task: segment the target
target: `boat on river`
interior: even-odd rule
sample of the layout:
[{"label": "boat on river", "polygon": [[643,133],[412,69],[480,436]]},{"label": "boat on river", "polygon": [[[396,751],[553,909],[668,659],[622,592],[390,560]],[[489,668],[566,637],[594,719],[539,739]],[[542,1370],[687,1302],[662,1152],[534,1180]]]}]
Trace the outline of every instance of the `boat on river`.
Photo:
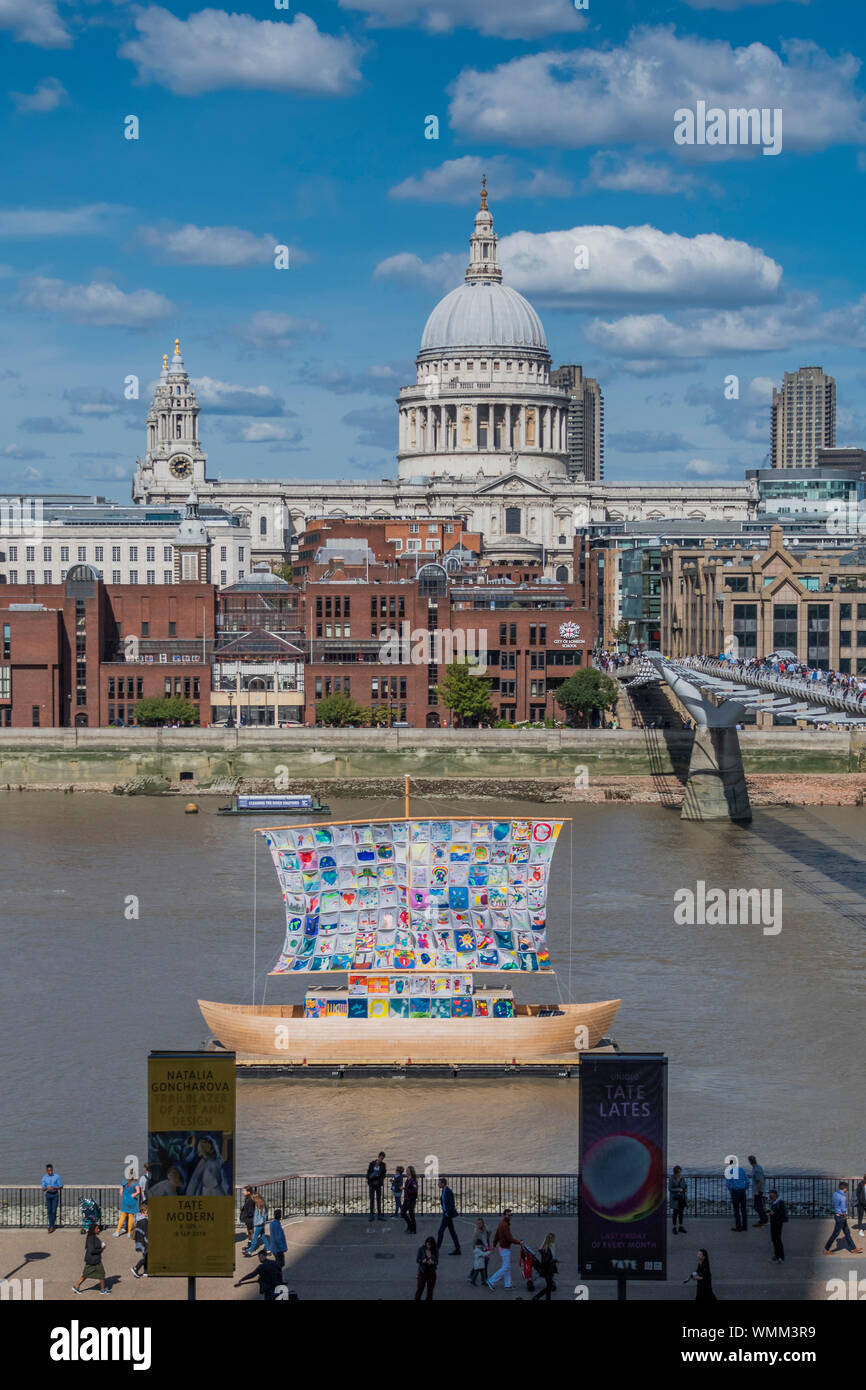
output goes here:
[{"label": "boat on river", "polygon": [[330,807],[317,796],[306,794],[238,794],[232,804],[219,807],[218,814],[235,816],[267,813],[272,811],[286,813],[295,812],[300,814],[309,813],[320,815],[330,815]]},{"label": "boat on river", "polygon": [[554,977],[547,941],[547,900],[553,857],[563,820],[482,816],[410,817],[401,818],[319,822],[257,829],[268,845],[285,904],[286,933],[272,976],[302,976],[307,987],[303,1003],[247,1004],[197,1001],[215,1040],[245,1061],[321,1064],[508,1064],[556,1062],[572,1064],[607,1037],[620,1005],[619,998],[587,1003],[523,1003],[516,1000],[508,982],[528,976]]}]

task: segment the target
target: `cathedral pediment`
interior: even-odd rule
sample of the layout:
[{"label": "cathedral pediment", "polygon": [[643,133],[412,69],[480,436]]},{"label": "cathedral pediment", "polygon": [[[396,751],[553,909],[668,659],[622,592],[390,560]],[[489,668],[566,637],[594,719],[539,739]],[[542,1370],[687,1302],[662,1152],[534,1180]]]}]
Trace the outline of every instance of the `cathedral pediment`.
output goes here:
[{"label": "cathedral pediment", "polygon": [[528,477],[517,472],[510,473],[493,478],[475,488],[475,495],[484,495],[499,494],[507,496],[536,495],[551,497],[555,495],[555,490],[537,479]]}]

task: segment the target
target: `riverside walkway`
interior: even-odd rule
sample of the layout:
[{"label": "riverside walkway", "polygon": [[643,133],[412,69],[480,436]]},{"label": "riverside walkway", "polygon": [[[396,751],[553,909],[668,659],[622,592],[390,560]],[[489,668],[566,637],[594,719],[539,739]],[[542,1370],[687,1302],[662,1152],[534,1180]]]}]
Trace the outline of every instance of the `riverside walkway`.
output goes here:
[{"label": "riverside walkway", "polygon": [[[668,1237],[668,1280],[663,1283],[628,1283],[628,1299],[693,1302],[696,1286],[682,1282],[694,1268],[698,1246],[710,1252],[714,1286],[719,1300],[826,1300],[840,1288],[828,1288],[828,1280],[842,1280],[848,1299],[853,1280],[864,1280],[860,1293],[866,1296],[866,1255],[822,1254],[833,1224],[829,1218],[792,1220],[784,1227],[785,1264],[772,1264],[768,1227],[734,1235],[727,1222],[712,1218],[687,1218],[687,1234]],[[366,1217],[296,1217],[283,1221],[288,1244],[284,1280],[302,1301],[400,1301],[414,1298],[417,1247],[438,1228],[438,1217],[418,1217],[418,1234],[409,1236],[401,1219],[369,1223]],[[99,1300],[96,1292],[73,1295],[71,1285],[80,1277],[85,1238],[76,1230],[9,1230],[0,1231],[0,1274],[5,1280],[26,1279],[41,1280],[43,1300],[74,1302],[76,1306]],[[450,1257],[451,1239],[446,1235],[441,1252],[435,1299],[492,1303],[529,1298],[513,1251],[511,1292],[500,1286],[494,1292],[469,1284],[474,1218],[456,1218],[463,1254]],[[187,1300],[185,1279],[134,1279],[129,1268],[137,1259],[130,1237],[115,1238],[109,1228],[103,1258],[112,1297],[142,1303]],[[513,1232],[536,1250],[549,1230],[556,1234],[559,1268],[555,1301],[574,1301],[578,1284],[576,1224],[573,1220],[514,1215]],[[198,1279],[196,1296],[202,1300],[258,1301],[256,1284],[235,1289],[231,1280]],[[589,1282],[580,1296],[591,1302],[616,1299],[615,1282]],[[242,1257],[243,1232],[237,1231],[236,1279],[249,1272],[257,1261]],[[499,1266],[498,1256],[492,1257],[491,1272]]]}]

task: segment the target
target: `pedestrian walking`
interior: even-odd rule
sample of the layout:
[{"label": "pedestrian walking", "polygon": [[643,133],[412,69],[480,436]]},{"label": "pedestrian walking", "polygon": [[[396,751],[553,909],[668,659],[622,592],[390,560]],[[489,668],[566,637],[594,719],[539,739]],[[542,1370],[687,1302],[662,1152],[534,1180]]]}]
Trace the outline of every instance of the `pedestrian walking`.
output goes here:
[{"label": "pedestrian walking", "polygon": [[555,1233],[547,1233],[539,1252],[533,1259],[533,1265],[544,1282],[544,1288],[534,1294],[532,1301],[537,1301],[542,1298],[549,1302],[556,1287],[555,1276],[558,1270],[555,1246]]},{"label": "pedestrian walking", "polygon": [[267,1206],[259,1193],[255,1192],[253,1196],[254,1209],[253,1222],[253,1238],[247,1250],[243,1252],[245,1256],[251,1256],[257,1249],[261,1242],[264,1246],[265,1253],[270,1253],[270,1246],[266,1230]]},{"label": "pedestrian walking", "polygon": [[471,1284],[475,1285],[480,1277],[482,1283],[486,1282],[487,1249],[483,1238],[479,1236],[475,1239],[472,1252],[473,1260],[472,1269],[468,1277]]},{"label": "pedestrian walking", "polygon": [[55,1172],[52,1163],[47,1163],[45,1172],[41,1180],[41,1186],[43,1191],[48,1222],[48,1232],[53,1234],[57,1225],[57,1210],[63,1184],[60,1175]]},{"label": "pedestrian walking", "polygon": [[147,1198],[147,1193],[150,1180],[150,1172],[149,1165],[145,1163],[140,1174],[135,1194],[138,1200],[139,1206],[139,1210],[145,1205]]},{"label": "pedestrian walking", "polygon": [[381,1220],[385,1219],[382,1213],[382,1192],[386,1175],[385,1152],[380,1152],[376,1159],[372,1160],[368,1166],[366,1177],[369,1191],[370,1215],[371,1222],[375,1219]]},{"label": "pedestrian walking", "polygon": [[394,1214],[392,1219],[399,1219],[401,1212],[402,1198],[405,1180],[404,1177],[405,1170],[403,1166],[397,1166],[391,1180],[391,1191],[394,1199],[395,1207]]},{"label": "pedestrian walking", "polygon": [[130,1178],[125,1181],[121,1190],[120,1209],[120,1214],[114,1235],[116,1239],[125,1233],[130,1237],[134,1237],[135,1219],[139,1210],[138,1200],[135,1194],[138,1184],[137,1178]]},{"label": "pedestrian walking", "polygon": [[519,1237],[515,1236],[511,1230],[510,1222],[512,1214],[512,1208],[505,1208],[494,1237],[493,1244],[493,1250],[499,1250],[501,1265],[488,1280],[487,1287],[493,1289],[500,1278],[504,1279],[505,1288],[509,1290],[512,1286],[511,1273],[511,1247],[521,1243]]},{"label": "pedestrian walking", "polygon": [[681,1166],[675,1165],[669,1180],[669,1198],[672,1217],[672,1233],[685,1233],[686,1229],[683,1224],[683,1216],[687,1201],[687,1182],[683,1176]]},{"label": "pedestrian walking", "polygon": [[253,1189],[249,1186],[245,1186],[242,1190],[243,1200],[240,1212],[240,1223],[245,1227],[247,1235],[247,1246],[251,1245],[253,1238],[253,1222],[255,1211],[255,1204],[253,1198]]},{"label": "pedestrian walking", "polygon": [[696,1268],[683,1283],[694,1281],[697,1285],[696,1292],[696,1301],[706,1302],[711,1301],[717,1301],[712,1285],[712,1277],[708,1252],[701,1247],[698,1251],[698,1258]]},{"label": "pedestrian walking", "polygon": [[269,1258],[265,1250],[260,1250],[258,1254],[259,1264],[247,1274],[234,1283],[235,1289],[248,1282],[257,1281],[259,1285],[259,1292],[264,1301],[275,1301],[275,1291],[282,1282],[282,1270]]},{"label": "pedestrian walking", "polygon": [[454,1218],[457,1214],[456,1201],[452,1190],[448,1184],[447,1178],[441,1176],[438,1181],[442,1216],[437,1236],[437,1250],[441,1249],[445,1231],[449,1230],[454,1246],[451,1255],[459,1256],[461,1252],[459,1240],[454,1223]]},{"label": "pedestrian walking", "polygon": [[275,1209],[274,1215],[270,1223],[269,1233],[270,1249],[273,1254],[276,1265],[282,1272],[285,1262],[285,1255],[287,1251],[287,1243],[285,1233],[281,1223],[283,1214],[281,1209]]},{"label": "pedestrian walking", "polygon": [[731,1230],[738,1232],[745,1232],[748,1228],[746,1198],[749,1185],[749,1178],[744,1169],[740,1164],[731,1165],[730,1175],[726,1177],[726,1185],[730,1193],[735,1223]]},{"label": "pedestrian walking", "polygon": [[757,1226],[762,1226],[768,1223],[765,1204],[765,1192],[766,1176],[763,1168],[754,1156],[750,1155],[747,1160],[751,1166],[750,1178],[752,1187],[753,1205],[757,1219]]},{"label": "pedestrian walking", "polygon": [[418,1194],[418,1181],[415,1169],[412,1165],[407,1165],[402,1200],[402,1216],[406,1223],[406,1233],[414,1235],[417,1231],[415,1216],[415,1210]]},{"label": "pedestrian walking", "polygon": [[862,1253],[861,1247],[856,1247],[850,1233],[848,1222],[848,1185],[847,1181],[841,1181],[838,1188],[833,1195],[834,1225],[833,1231],[825,1246],[824,1253],[828,1255],[836,1252],[831,1250],[839,1236],[843,1237],[846,1249],[851,1253]]},{"label": "pedestrian walking", "polygon": [[147,1268],[148,1236],[148,1223],[147,1204],[145,1203],[140,1209],[136,1220],[134,1237],[136,1250],[140,1257],[136,1264],[131,1267],[131,1272],[135,1278],[148,1277]]},{"label": "pedestrian walking", "polygon": [[862,1237],[866,1234],[866,1230],[863,1229],[866,1222],[866,1174],[858,1181],[855,1191],[855,1198],[857,1210],[857,1225],[858,1229],[857,1234]]},{"label": "pedestrian walking", "polygon": [[428,1236],[417,1252],[417,1262],[418,1268],[415,1301],[420,1301],[426,1288],[426,1300],[432,1300],[437,1277],[438,1257],[438,1250],[436,1242],[432,1236]]},{"label": "pedestrian walking", "polygon": [[770,1189],[769,1196],[771,1205],[769,1219],[770,1233],[773,1249],[773,1262],[785,1262],[785,1253],[782,1238],[782,1228],[788,1219],[786,1206],[775,1189]]},{"label": "pedestrian walking", "polygon": [[102,1259],[102,1253],[105,1248],[105,1243],[100,1238],[101,1226],[96,1222],[88,1231],[86,1235],[83,1272],[77,1283],[72,1286],[74,1292],[81,1294],[81,1285],[87,1277],[98,1280],[100,1294],[109,1294],[110,1291],[106,1285],[106,1275]]}]

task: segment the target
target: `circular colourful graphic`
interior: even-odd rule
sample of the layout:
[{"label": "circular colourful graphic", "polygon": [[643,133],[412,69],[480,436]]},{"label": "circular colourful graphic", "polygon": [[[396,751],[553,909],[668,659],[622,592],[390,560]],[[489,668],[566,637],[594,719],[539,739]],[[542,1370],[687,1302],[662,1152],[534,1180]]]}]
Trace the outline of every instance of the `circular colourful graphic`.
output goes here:
[{"label": "circular colourful graphic", "polygon": [[622,1222],[642,1220],[658,1208],[665,1198],[665,1177],[664,1156],[660,1148],[650,1140],[638,1135],[618,1134],[601,1138],[593,1144],[585,1156],[583,1167],[583,1192],[588,1205],[598,1214],[608,1219]]},{"label": "circular colourful graphic", "polygon": [[535,841],[543,843],[549,839],[553,832],[553,827],[549,823],[541,822],[537,822],[533,828],[533,837]]}]

